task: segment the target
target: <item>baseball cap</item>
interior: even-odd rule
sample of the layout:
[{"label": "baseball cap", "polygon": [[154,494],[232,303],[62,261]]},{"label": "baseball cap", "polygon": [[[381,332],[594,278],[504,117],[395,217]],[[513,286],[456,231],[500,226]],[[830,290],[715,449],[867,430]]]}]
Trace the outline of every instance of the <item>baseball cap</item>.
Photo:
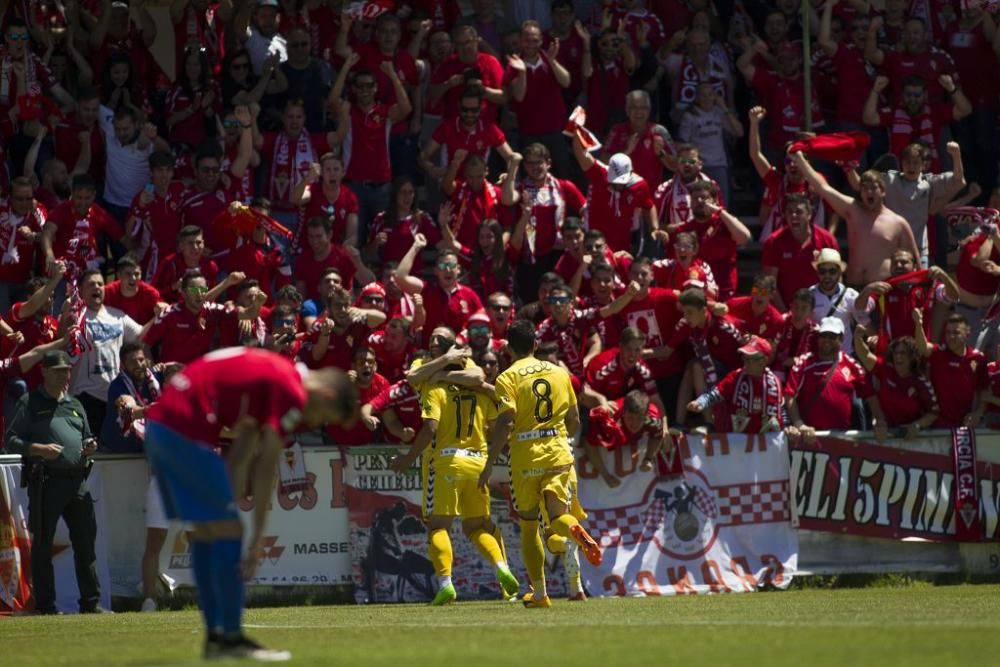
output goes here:
[{"label": "baseball cap", "polygon": [[631,182],[633,168],[631,159],[623,153],[616,153],[611,158],[608,165],[607,178],[609,184],[616,185],[627,185]]},{"label": "baseball cap", "polygon": [[840,318],[833,316],[823,317],[819,325],[818,334],[831,333],[842,336],[845,334],[845,327],[843,322]]},{"label": "baseball cap", "polygon": [[469,316],[467,322],[467,326],[473,326],[477,324],[483,325],[481,324],[490,325],[490,319],[486,312],[481,310]]},{"label": "baseball cap", "polygon": [[823,248],[820,252],[814,264],[814,266],[818,267],[825,264],[835,264],[839,266],[842,271],[846,270],[846,264],[842,259],[839,251],[833,248]]},{"label": "baseball cap", "polygon": [[766,357],[770,357],[772,350],[772,345],[766,340],[758,336],[751,336],[750,340],[744,345],[740,347],[738,351],[742,354],[750,356],[757,355],[761,355]]},{"label": "baseball cap", "polygon": [[45,353],[42,360],[42,366],[45,368],[54,369],[71,368],[72,364],[69,356],[66,352],[57,350]]}]

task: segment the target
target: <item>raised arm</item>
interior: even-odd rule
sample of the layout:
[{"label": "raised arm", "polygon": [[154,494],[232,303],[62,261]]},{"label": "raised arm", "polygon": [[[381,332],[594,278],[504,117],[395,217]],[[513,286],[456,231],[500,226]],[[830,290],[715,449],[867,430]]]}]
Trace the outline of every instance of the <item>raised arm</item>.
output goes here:
[{"label": "raised arm", "polygon": [[760,106],[756,106],[751,108],[748,115],[749,119],[749,132],[748,137],[749,151],[749,155],[756,171],[759,177],[763,179],[771,168],[771,164],[764,155],[762,150],[760,136],[760,121],[767,116],[766,110]]},{"label": "raised arm", "polygon": [[815,171],[804,155],[800,151],[791,155],[811,186],[836,213],[849,222],[849,216],[855,200],[841,193],[827,183],[825,179]]},{"label": "raised arm", "polygon": [[915,308],[912,312],[912,316],[915,326],[915,340],[918,353],[925,358],[930,357],[933,350],[926,337],[923,321],[923,314],[921,309]]},{"label": "raised arm", "polygon": [[527,86],[526,71],[526,66],[522,59],[515,53],[507,57],[510,68],[516,73],[510,83],[511,94],[514,101],[518,102],[522,102],[526,95]]},{"label": "raised arm", "polygon": [[419,233],[415,235],[413,243],[401,260],[392,275],[393,279],[401,290],[408,294],[415,294],[421,292],[424,287],[424,282],[420,279],[410,275],[415,259],[427,244],[427,240],[424,235]]},{"label": "raised arm", "polygon": [[831,28],[833,8],[837,4],[837,0],[828,0],[824,4],[819,26],[818,44],[831,59],[837,52],[839,45],[831,38]]},{"label": "raised arm", "polygon": [[395,96],[396,101],[390,108],[388,114],[389,121],[397,122],[406,118],[412,112],[412,105],[408,94],[398,74],[392,61],[386,61],[381,64],[381,69],[389,78],[391,82]]},{"label": "raised arm", "polygon": [[886,89],[889,84],[889,80],[886,76],[879,75],[875,80],[863,107],[863,115],[862,120],[867,125],[876,127],[881,125],[881,118],[879,112],[879,102],[881,93]]},{"label": "raised arm", "polygon": [[964,93],[955,83],[952,77],[947,74],[939,76],[938,81],[945,91],[951,98],[953,103],[952,111],[954,120],[958,121],[972,113],[973,107],[971,102]]},{"label": "raised arm", "polygon": [[867,35],[863,54],[865,59],[876,66],[880,66],[884,62],[885,54],[878,45],[878,32],[882,28],[884,21],[882,17],[877,16],[871,19]]},{"label": "raised arm", "polygon": [[866,343],[865,334],[861,327],[856,327],[853,336],[853,344],[856,357],[866,370],[871,372],[877,363],[877,358]]}]

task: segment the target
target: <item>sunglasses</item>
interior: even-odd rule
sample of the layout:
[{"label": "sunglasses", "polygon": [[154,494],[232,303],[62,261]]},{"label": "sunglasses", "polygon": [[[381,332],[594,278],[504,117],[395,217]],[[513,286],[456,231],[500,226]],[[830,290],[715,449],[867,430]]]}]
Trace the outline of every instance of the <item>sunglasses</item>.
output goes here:
[{"label": "sunglasses", "polygon": [[227,120],[223,122],[223,127],[226,129],[232,129],[240,127],[240,122],[235,120]]},{"label": "sunglasses", "polygon": [[485,333],[489,333],[490,329],[489,326],[484,326],[478,325],[480,326],[474,326],[468,327],[468,331],[470,334]]},{"label": "sunglasses", "polygon": [[204,295],[209,292],[209,288],[205,287],[194,286],[190,286],[185,289],[186,292],[193,295]]},{"label": "sunglasses", "polygon": [[26,41],[30,40],[29,34],[25,33],[23,34],[10,33],[6,34],[6,38],[11,41]]},{"label": "sunglasses", "polygon": [[546,302],[552,305],[562,305],[569,304],[572,298],[569,297],[549,297]]},{"label": "sunglasses", "polygon": [[489,307],[494,310],[501,312],[505,312],[511,309],[511,305],[491,304]]},{"label": "sunglasses", "polygon": [[438,269],[446,271],[450,270],[454,270],[458,268],[458,263],[452,262],[440,262],[436,265]]},{"label": "sunglasses", "polygon": [[840,273],[840,269],[837,267],[828,267],[824,268],[818,268],[816,272],[820,275],[836,275]]},{"label": "sunglasses", "polygon": [[363,301],[367,303],[383,303],[385,299],[381,296],[375,295],[364,296]]}]

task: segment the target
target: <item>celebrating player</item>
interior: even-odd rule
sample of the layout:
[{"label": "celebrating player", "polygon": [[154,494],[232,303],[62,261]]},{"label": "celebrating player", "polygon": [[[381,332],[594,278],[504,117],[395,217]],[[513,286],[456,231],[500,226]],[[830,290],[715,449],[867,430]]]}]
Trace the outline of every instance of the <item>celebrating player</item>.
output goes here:
[{"label": "celebrating player", "polygon": [[493,464],[509,440],[511,444],[512,491],[521,529],[523,559],[534,591],[523,596],[527,608],[546,608],[552,606],[546,590],[544,570],[545,558],[539,527],[539,505],[544,502],[553,532],[576,541],[591,565],[599,565],[602,559],[600,548],[569,511],[573,495],[570,480],[574,457],[566,441],[580,428],[580,419],[569,373],[563,368],[533,356],[536,342],[535,329],[531,322],[520,320],[512,324],[508,333],[508,343],[514,358],[513,365],[498,376],[495,384],[500,413],[495,422],[489,446],[489,457],[480,478],[480,485],[485,486],[489,480]]},{"label": "celebrating player", "polygon": [[[257,565],[271,493],[285,437],[302,425],[312,429],[326,423],[341,423],[350,420],[358,402],[356,391],[344,373],[334,369],[301,371],[283,356],[261,350],[229,347],[201,357],[172,378],[159,401],[147,411],[146,451],[160,486],[167,517],[192,523],[192,565],[207,634],[204,654],[206,658],[245,658],[263,661],[286,661],[292,656],[286,651],[266,650],[243,635],[241,620],[244,598],[243,577],[252,578]],[[248,554],[241,564],[242,525],[236,510],[235,494],[254,496],[254,518]],[[225,427],[235,436],[224,460],[213,452]]]}]

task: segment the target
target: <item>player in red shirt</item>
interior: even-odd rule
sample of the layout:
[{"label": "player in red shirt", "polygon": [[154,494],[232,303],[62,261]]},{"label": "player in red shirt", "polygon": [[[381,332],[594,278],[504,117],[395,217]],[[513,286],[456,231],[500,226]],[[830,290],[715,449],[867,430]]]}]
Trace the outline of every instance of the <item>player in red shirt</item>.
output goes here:
[{"label": "player in red shirt", "polygon": [[[348,375],[354,383],[359,397],[359,405],[364,405],[369,403],[390,386],[390,382],[377,371],[377,364],[374,352],[368,346],[355,347],[352,353],[352,362]],[[376,435],[368,428],[364,419],[358,419],[352,423],[334,424],[327,427],[325,432],[330,441],[338,445],[349,446],[363,445],[381,440],[381,434]]]},{"label": "player in red shirt", "polygon": [[309,299],[317,299],[320,280],[326,269],[335,267],[340,274],[343,286],[352,290],[356,278],[361,285],[375,281],[375,276],[362,262],[357,248],[352,246],[343,247],[333,242],[330,218],[318,216],[309,220],[306,226],[306,239],[307,247],[298,258],[293,273],[294,279],[299,290]]},{"label": "player in red shirt", "polygon": [[152,284],[159,291],[163,301],[172,304],[181,299],[180,281],[188,271],[196,270],[202,274],[211,285],[217,283],[219,270],[215,262],[205,256],[205,247],[203,231],[200,227],[193,225],[182,227],[177,238],[177,252],[166,257],[160,265],[155,279]]},{"label": "player in red shirt", "polygon": [[211,294],[205,277],[194,271],[185,274],[181,281],[182,302],[175,303],[158,316],[142,337],[142,342],[151,347],[160,344],[158,358],[163,362],[175,362],[188,363],[211,350],[215,337],[221,330],[227,320],[256,320],[267,295],[257,289],[252,305],[247,308],[220,304],[209,300],[211,296],[217,296],[227,288],[243,280],[243,275],[233,273],[222,283],[214,288],[215,295]]},{"label": "player in red shirt", "polygon": [[585,449],[588,460],[609,488],[618,487],[622,481],[609,472],[599,449],[611,451],[627,446],[634,457],[642,457],[638,468],[643,471],[651,470],[656,456],[664,444],[665,419],[647,394],[639,390],[634,390],[604,407],[593,408],[589,413]]},{"label": "player in red shirt", "polygon": [[884,416],[864,370],[859,363],[841,351],[845,329],[843,321],[836,317],[825,317],[819,324],[816,353],[807,353],[797,359],[788,376],[784,389],[785,403],[790,422],[787,432],[793,437],[801,436],[808,442],[814,442],[816,430],[849,430],[852,426],[852,408],[856,397],[865,399],[874,414],[876,424],[884,422]]},{"label": "player in red shirt", "polygon": [[454,54],[445,59],[437,69],[432,73],[428,93],[429,103],[434,104],[442,101],[445,119],[457,116],[459,112],[460,99],[466,87],[476,82],[484,88],[484,107],[481,119],[496,123],[499,107],[506,103],[507,95],[504,89],[505,70],[496,57],[480,51],[478,45],[479,37],[475,28],[469,24],[455,27],[453,34]]},{"label": "player in red shirt", "polygon": [[457,332],[464,329],[471,315],[482,310],[481,300],[474,290],[459,283],[459,266],[457,254],[451,250],[443,250],[439,252],[435,263],[433,283],[428,283],[410,274],[414,258],[427,244],[427,239],[418,233],[411,248],[393,273],[393,280],[404,293],[412,295],[422,294],[426,318],[423,327],[422,345],[426,346],[435,327],[446,326]]},{"label": "player in red shirt", "polygon": [[884,439],[888,434],[883,429],[894,429],[894,433],[910,439],[917,437],[920,431],[929,427],[937,421],[939,412],[936,393],[931,383],[919,370],[920,356],[917,351],[915,340],[910,336],[896,338],[889,345],[884,357],[875,355],[867,345],[862,331],[856,329],[854,337],[854,347],[857,358],[871,375],[886,421],[874,427],[883,430],[879,439]]},{"label": "player in red shirt", "polygon": [[913,314],[917,350],[929,363],[929,379],[938,397],[940,413],[934,426],[938,428],[976,427],[981,419],[985,410],[985,405],[979,394],[988,388],[987,359],[982,352],[971,347],[967,343],[970,332],[968,321],[962,314],[954,313],[946,319],[944,334],[945,344],[930,344],[924,332],[922,310],[914,309]]},{"label": "player in red shirt", "polygon": [[[267,651],[243,635],[241,622],[244,594],[243,579],[251,578],[262,555],[262,545],[272,489],[287,438],[299,428],[311,428],[352,420],[357,412],[357,392],[343,373],[332,369],[301,371],[280,355],[260,350],[232,348],[209,354],[174,375],[158,401],[147,411],[145,448],[160,487],[167,517],[192,522],[192,565],[207,633],[204,653],[211,658],[238,657],[273,661],[290,659],[288,652]],[[249,558],[241,559],[243,528],[237,512],[236,497],[249,494],[254,497],[254,514],[249,541]],[[223,428],[236,434],[225,459],[214,452]]]},{"label": "player in red shirt", "polygon": [[687,404],[688,411],[703,413],[713,423],[715,432],[752,434],[781,431],[782,426],[782,403],[783,397],[780,379],[766,366],[773,353],[771,344],[767,340],[754,335],[738,350],[742,357],[742,368],[732,370],[716,385]]},{"label": "player in red shirt", "polygon": [[346,371],[351,367],[353,350],[367,341],[372,331],[378,329],[386,320],[386,315],[382,310],[351,308],[351,295],[344,289],[339,287],[333,289],[327,300],[327,309],[312,325],[302,351],[302,358],[312,367],[321,367],[334,366]]},{"label": "player in red shirt", "polygon": [[[495,122],[483,120],[481,116],[483,105],[483,95],[480,88],[469,87],[462,93],[458,116],[444,120],[435,130],[430,141],[422,148],[419,160],[420,166],[438,182],[443,178],[448,165],[453,159],[457,150],[462,149],[469,155],[478,155],[487,161],[493,148],[504,163],[509,161],[512,151],[503,132]],[[438,157],[436,166],[433,160],[436,153]]]},{"label": "player in red shirt", "polygon": [[761,260],[765,274],[776,277],[777,289],[773,296],[775,304],[782,310],[788,307],[794,294],[800,289],[815,285],[816,271],[813,263],[822,249],[829,248],[840,250],[837,240],[830,232],[814,224],[811,219],[812,201],[802,194],[793,193],[786,195],[784,205],[784,218],[788,225],[778,230],[764,241]]},{"label": "player in red shirt", "polygon": [[660,228],[649,185],[640,177],[633,173],[631,161],[627,155],[620,153],[614,155],[607,166],[597,160],[587,152],[577,132],[573,139],[574,154],[589,183],[587,217],[588,228],[602,230],[612,251],[633,250],[633,233],[639,231],[640,244],[647,233],[655,240],[667,240],[668,236]]},{"label": "player in red shirt", "polygon": [[105,286],[104,304],[123,311],[139,324],[144,325],[156,316],[167,305],[162,303],[159,290],[142,280],[142,269],[132,254],[126,254],[117,263],[117,280],[109,283]]},{"label": "player in red shirt", "polygon": [[318,216],[326,216],[331,220],[332,236],[335,243],[344,246],[352,245],[358,248],[358,199],[346,184],[342,183],[344,172],[343,162],[337,154],[325,153],[320,158],[319,162],[312,165],[309,173],[295,188],[291,200],[299,206],[298,230],[291,247],[291,254],[296,255],[305,248],[306,223]]}]

